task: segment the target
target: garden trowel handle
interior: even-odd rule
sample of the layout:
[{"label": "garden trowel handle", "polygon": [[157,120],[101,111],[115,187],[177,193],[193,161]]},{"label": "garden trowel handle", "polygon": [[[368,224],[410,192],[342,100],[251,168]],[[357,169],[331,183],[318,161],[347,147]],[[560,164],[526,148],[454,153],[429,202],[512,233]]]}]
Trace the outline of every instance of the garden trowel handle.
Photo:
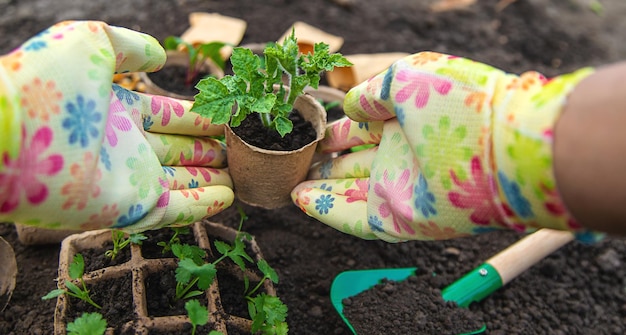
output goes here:
[{"label": "garden trowel handle", "polygon": [[489,259],[485,263],[489,264],[496,269],[500,276],[502,281],[502,285],[506,284],[523,272],[564,245],[573,240],[574,236],[571,232],[548,229],[541,229],[529,235],[515,243]]},{"label": "garden trowel handle", "polygon": [[541,229],[523,238],[489,259],[485,262],[471,271],[461,278],[442,290],[443,299],[447,301],[453,301],[462,307],[467,307],[470,303],[479,301],[515,278],[520,274],[553,252],[574,239],[574,235],[570,232],[547,229]]}]

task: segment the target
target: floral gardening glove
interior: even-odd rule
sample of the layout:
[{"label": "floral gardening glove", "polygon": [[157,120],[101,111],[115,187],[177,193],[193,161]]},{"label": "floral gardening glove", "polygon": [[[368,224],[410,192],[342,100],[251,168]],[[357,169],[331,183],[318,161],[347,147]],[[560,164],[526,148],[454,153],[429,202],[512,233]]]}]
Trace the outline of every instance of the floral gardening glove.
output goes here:
[{"label": "floral gardening glove", "polygon": [[387,71],[376,76],[349,91],[344,102],[345,113],[352,119],[344,118],[329,125],[319,150],[329,153],[342,151],[358,145],[374,143],[375,147],[324,161],[312,168],[309,179],[296,187],[292,193],[293,202],[309,215],[343,232],[367,239],[381,239],[392,242],[411,240],[436,240],[465,236],[500,228],[510,228],[520,231],[531,231],[541,227],[581,231],[581,227],[567,213],[557,192],[552,167],[552,130],[568,94],[580,80],[591,73],[592,69],[585,69],[549,80],[535,71],[518,76],[467,59],[425,51],[409,56],[394,63]]},{"label": "floral gardening glove", "polygon": [[225,149],[221,143],[204,135],[220,135],[224,128],[211,125],[210,121],[190,112],[191,102],[135,93],[112,84],[113,73],[159,70],[165,60],[165,52],[156,40],[148,35],[94,21],[61,22],[39,34],[0,60],[0,221],[11,221],[48,228],[89,230],[110,227],[136,232],[172,225],[188,224],[226,209],[233,201],[232,182],[225,169]]}]

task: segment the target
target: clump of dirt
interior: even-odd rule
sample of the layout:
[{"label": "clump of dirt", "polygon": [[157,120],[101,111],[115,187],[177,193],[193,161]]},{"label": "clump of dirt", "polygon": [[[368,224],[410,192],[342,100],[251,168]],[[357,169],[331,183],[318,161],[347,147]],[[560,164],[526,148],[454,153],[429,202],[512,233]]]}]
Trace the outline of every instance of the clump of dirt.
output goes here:
[{"label": "clump of dirt", "polygon": [[351,323],[358,334],[396,334],[400,335],[409,334],[434,335],[453,335],[469,333],[481,329],[484,323],[479,316],[467,309],[460,308],[456,303],[444,300],[441,291],[445,282],[441,277],[418,268],[419,273],[403,281],[394,281],[384,280],[371,289],[365,291],[354,297],[343,300],[344,314]]}]

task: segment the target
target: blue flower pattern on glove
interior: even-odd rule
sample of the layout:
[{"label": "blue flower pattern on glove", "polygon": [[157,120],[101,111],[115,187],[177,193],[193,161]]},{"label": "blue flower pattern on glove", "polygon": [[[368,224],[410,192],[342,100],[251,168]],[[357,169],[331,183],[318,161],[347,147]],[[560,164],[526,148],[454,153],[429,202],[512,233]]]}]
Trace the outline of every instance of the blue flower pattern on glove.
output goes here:
[{"label": "blue flower pattern on glove", "polygon": [[115,83],[112,87],[112,88],[115,94],[120,101],[124,101],[129,105],[133,105],[135,101],[136,102],[140,101],[140,96],[136,93],[126,89],[116,84]]},{"label": "blue flower pattern on glove", "polygon": [[76,99],[76,103],[68,102],[66,106],[69,116],[63,120],[62,124],[63,128],[70,131],[69,142],[71,144],[78,142],[84,148],[89,145],[90,138],[96,139],[99,135],[99,131],[97,125],[102,121],[102,114],[96,110],[96,102],[93,100],[86,101],[82,95],[78,95]]},{"label": "blue flower pattern on glove", "polygon": [[333,162],[332,160],[328,160],[321,164],[321,165],[319,169],[319,172],[322,178],[325,179],[329,178],[333,166]]},{"label": "blue flower pattern on glove", "polygon": [[322,195],[320,198],[316,199],[315,203],[316,203],[315,209],[320,213],[318,214],[328,214],[329,210],[334,207],[333,201],[334,203],[335,198],[330,195]]},{"label": "blue flower pattern on glove", "polygon": [[131,205],[128,212],[128,215],[123,215],[119,218],[117,223],[113,227],[117,228],[121,228],[129,226],[139,221],[145,217],[149,213],[143,210],[143,207],[140,203],[135,205]]},{"label": "blue flower pattern on glove", "polygon": [[528,200],[521,194],[521,190],[519,186],[516,182],[509,180],[503,172],[499,170],[498,175],[501,185],[501,186],[510,205],[517,215],[523,218],[530,218],[534,216],[531,206]]},{"label": "blue flower pattern on glove", "polygon": [[104,165],[107,171],[111,171],[112,166],[109,155],[105,148],[103,146],[100,151],[100,159],[101,161]]},{"label": "blue flower pattern on glove", "polygon": [[420,210],[426,219],[427,218],[433,215],[437,215],[437,211],[433,205],[436,201],[435,197],[433,193],[429,191],[428,184],[426,180],[422,174],[420,174],[418,179],[418,183],[414,187],[415,204],[415,208]]},{"label": "blue flower pattern on glove", "polygon": [[377,216],[371,215],[368,218],[368,222],[370,229],[374,232],[382,232],[386,231],[383,229],[383,223]]}]

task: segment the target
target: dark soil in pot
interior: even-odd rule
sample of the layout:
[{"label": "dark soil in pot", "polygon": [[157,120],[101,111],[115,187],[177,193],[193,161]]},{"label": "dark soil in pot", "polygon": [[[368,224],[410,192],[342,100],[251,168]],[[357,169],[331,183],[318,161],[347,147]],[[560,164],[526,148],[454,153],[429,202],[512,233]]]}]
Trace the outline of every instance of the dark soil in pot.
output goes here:
[{"label": "dark soil in pot", "polygon": [[150,73],[148,75],[151,81],[162,89],[181,95],[188,96],[194,96],[199,92],[195,87],[199,81],[205,77],[210,76],[210,73],[206,72],[201,72],[190,84],[186,83],[187,68],[183,66],[174,65],[170,66],[167,66],[156,72]]},{"label": "dark soil in pot", "polygon": [[85,273],[87,273],[95,270],[118,265],[122,264],[130,260],[131,256],[130,246],[128,246],[119,251],[117,255],[113,259],[105,255],[106,251],[113,249],[113,242],[107,242],[102,248],[92,249],[87,249],[81,252],[84,258],[85,264]]},{"label": "dark soil in pot", "polygon": [[131,286],[132,284],[132,274],[128,271],[126,274],[118,278],[98,282],[91,285],[87,285],[91,297],[94,302],[103,308],[99,309],[77,298],[69,297],[68,308],[66,312],[66,324],[74,320],[79,317],[84,313],[92,313],[97,312],[102,314],[107,321],[107,326],[116,329],[118,332],[124,324],[135,319]]},{"label": "dark soil in pot", "polygon": [[[165,270],[152,273],[146,277],[146,297],[150,297],[147,302],[148,310],[148,315],[151,317],[180,315],[186,315],[187,312],[184,306],[187,299],[176,299],[176,289],[175,268],[170,268]],[[207,302],[206,295],[202,294],[193,298],[198,300],[203,306],[207,307]],[[197,290],[195,286],[192,290]]]},{"label": "dark soil in pot", "polygon": [[195,237],[191,229],[186,230],[182,233],[178,233],[174,238],[175,230],[170,228],[166,228],[158,230],[152,231],[147,231],[143,233],[148,238],[142,242],[141,249],[142,257],[149,259],[167,258],[171,258],[175,257],[171,250],[166,250],[163,245],[158,244],[162,242],[168,242],[175,238],[175,242],[182,244],[189,244],[191,245],[196,244]]},{"label": "dark soil in pot", "polygon": [[[294,21],[301,20],[346,39],[340,52],[347,55],[360,53],[438,51],[471,58],[517,73],[533,69],[552,76],[586,66],[594,66],[626,58],[626,37],[625,30],[626,3],[622,0],[601,0],[605,13],[599,16],[589,9],[587,1],[517,0],[502,11],[495,10],[500,0],[485,0],[463,10],[431,14],[426,7],[434,1],[374,0],[344,1],[325,0],[293,1],[276,0],[264,1],[239,0],[210,2],[199,0],[149,2],[144,0],[124,3],[123,8],[101,0],[71,4],[67,1],[25,0],[0,2],[0,9],[5,14],[0,22],[0,51],[6,53],[51,24],[67,18],[104,20],[112,24],[138,29],[151,34],[161,40],[170,35],[179,35],[188,27],[187,14],[196,11],[215,12],[244,19],[249,23],[243,43],[263,43],[280,37]],[[342,271],[352,269],[418,266],[435,272],[453,281],[521,237],[513,232],[501,232],[450,241],[393,244],[377,241],[363,241],[338,232],[306,216],[293,206],[270,211],[244,206],[249,219],[244,226],[263,247],[264,256],[280,275],[277,293],[289,308],[288,322],[291,334],[350,334],[330,303],[329,290],[333,278]],[[624,334],[626,314],[626,268],[626,238],[611,237],[594,245],[571,243],[546,259],[482,302],[470,307],[470,311],[481,313],[490,334]],[[9,335],[34,334],[52,334],[54,301],[41,301],[40,297],[55,287],[59,246],[23,246],[18,242],[13,225],[0,224],[0,234],[12,244],[16,252],[19,270],[16,290],[6,310],[0,313],[0,332]],[[214,219],[236,226],[239,221],[235,210],[229,210]],[[379,310],[400,308],[381,303]],[[276,24],[268,25],[268,18],[280,17]]]},{"label": "dark soil in pot", "polygon": [[249,144],[263,149],[281,151],[289,151],[296,150],[310,143],[316,139],[316,131],[310,122],[305,120],[298,111],[294,109],[289,115],[289,119],[293,122],[293,131],[282,137],[273,129],[265,127],[259,117],[255,114],[249,116],[238,126],[231,129],[243,140]]}]

